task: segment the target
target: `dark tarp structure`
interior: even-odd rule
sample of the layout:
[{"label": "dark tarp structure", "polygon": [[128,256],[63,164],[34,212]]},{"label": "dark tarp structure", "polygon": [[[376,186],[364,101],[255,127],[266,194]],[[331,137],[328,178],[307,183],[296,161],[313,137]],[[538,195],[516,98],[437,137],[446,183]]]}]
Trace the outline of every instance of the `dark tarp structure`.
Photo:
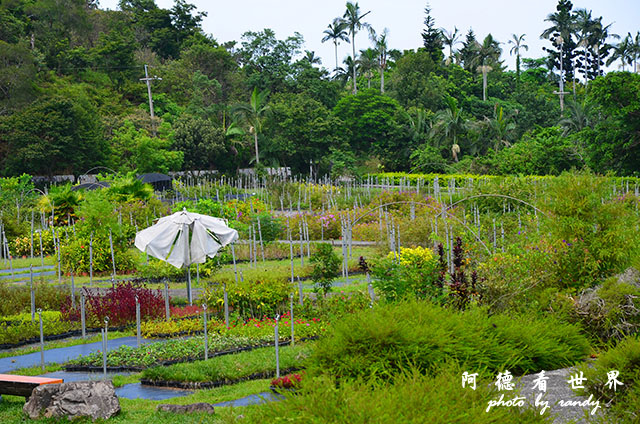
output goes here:
[{"label": "dark tarp structure", "polygon": [[138,179],[145,183],[151,184],[153,186],[155,191],[164,191],[172,189],[172,178],[167,175],[159,173],[148,173],[144,174],[138,175]]},{"label": "dark tarp structure", "polygon": [[107,188],[111,185],[107,182],[98,181],[100,182],[87,183],[83,183],[72,187],[71,189],[72,191],[83,190],[94,190],[98,189]]}]

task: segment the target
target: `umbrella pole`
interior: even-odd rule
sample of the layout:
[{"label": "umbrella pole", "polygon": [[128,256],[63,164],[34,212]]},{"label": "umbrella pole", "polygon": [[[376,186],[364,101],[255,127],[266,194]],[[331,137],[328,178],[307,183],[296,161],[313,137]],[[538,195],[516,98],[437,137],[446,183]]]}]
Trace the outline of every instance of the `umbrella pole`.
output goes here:
[{"label": "umbrella pole", "polygon": [[191,265],[187,266],[187,294],[189,305],[192,306],[193,302],[192,296],[191,279],[190,266]]}]

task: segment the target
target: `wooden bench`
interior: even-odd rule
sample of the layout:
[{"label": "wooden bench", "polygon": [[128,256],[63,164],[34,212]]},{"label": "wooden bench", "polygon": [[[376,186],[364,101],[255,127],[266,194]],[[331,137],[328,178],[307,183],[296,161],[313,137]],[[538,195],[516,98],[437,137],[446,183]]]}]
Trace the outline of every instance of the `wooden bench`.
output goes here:
[{"label": "wooden bench", "polygon": [[63,379],[56,378],[36,377],[5,374],[0,374],[0,395],[5,395],[22,396],[28,399],[31,395],[34,388],[40,385],[47,384],[53,384],[62,383]]}]

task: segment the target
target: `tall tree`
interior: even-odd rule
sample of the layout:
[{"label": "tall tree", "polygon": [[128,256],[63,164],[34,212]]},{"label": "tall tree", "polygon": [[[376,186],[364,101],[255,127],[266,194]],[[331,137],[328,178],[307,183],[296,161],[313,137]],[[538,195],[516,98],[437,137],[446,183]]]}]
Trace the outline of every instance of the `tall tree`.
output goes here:
[{"label": "tall tree", "polygon": [[373,76],[373,72],[377,67],[377,62],[378,54],[376,50],[372,48],[368,48],[360,51],[360,55],[356,62],[361,74],[367,78],[367,88],[371,88],[371,79]]},{"label": "tall tree", "polygon": [[335,18],[332,24],[329,24],[327,28],[322,33],[326,35],[321,39],[322,43],[330,40],[334,43],[335,53],[335,61],[336,65],[334,71],[336,73],[339,67],[338,62],[338,51],[337,51],[340,40],[349,43],[348,31],[346,31],[347,25],[344,21],[339,18]]},{"label": "tall tree", "polygon": [[[363,14],[361,12],[358,3],[347,2],[346,6],[346,10],[343,16],[343,19],[349,29],[349,33],[351,37],[352,51],[352,57],[355,62],[356,55],[355,40],[355,36],[358,31],[364,28],[370,28],[369,24],[363,21],[363,18],[371,12],[369,11]],[[356,68],[354,66],[353,71],[353,93],[357,94]]]},{"label": "tall tree", "polygon": [[374,49],[377,54],[377,61],[380,73],[381,82],[380,89],[381,93],[385,93],[385,72],[387,68],[388,63],[388,57],[390,52],[388,46],[388,29],[386,28],[378,35],[372,28],[370,32],[370,37],[374,45]]},{"label": "tall tree", "polygon": [[442,39],[445,45],[449,47],[449,56],[448,60],[451,64],[453,61],[453,50],[454,46],[458,43],[460,35],[458,31],[457,27],[454,27],[454,31],[450,32],[443,28],[440,29],[442,35]]},{"label": "tall tree", "polygon": [[255,161],[256,165],[259,165],[258,135],[262,133],[262,129],[264,120],[270,111],[270,107],[267,104],[267,98],[269,94],[269,91],[265,90],[260,93],[256,87],[253,91],[249,103],[236,105],[233,109],[233,113],[243,122],[245,123],[248,128],[249,133],[253,135],[255,151]]},{"label": "tall tree", "polygon": [[[452,156],[457,163],[458,159],[458,155],[460,152],[460,147],[458,143],[458,137],[468,129],[468,120],[463,117],[462,109],[458,107],[457,99],[447,95],[446,100],[447,108],[442,110],[438,111],[434,117],[434,124],[431,131],[431,137],[436,140],[443,140],[447,143],[446,147],[451,149]],[[436,147],[442,147],[439,142]]]},{"label": "tall tree", "polygon": [[633,42],[631,37],[629,33],[625,38],[621,40],[618,44],[614,46],[613,52],[607,61],[607,66],[611,65],[611,64],[617,60],[621,60],[621,67],[624,72],[626,64],[632,65],[634,57],[633,55],[634,53]]},{"label": "tall tree", "polygon": [[443,55],[442,51],[443,47],[443,43],[441,30],[436,27],[435,20],[431,15],[431,8],[428,2],[425,8],[425,17],[424,21],[425,29],[422,33],[423,43],[424,48],[431,56],[435,64],[438,64],[442,61]]},{"label": "tall tree", "polygon": [[465,40],[462,47],[458,52],[459,61],[461,62],[465,70],[473,72],[476,65],[475,58],[480,47],[480,45],[478,42],[472,29],[469,29],[466,35]]},{"label": "tall tree", "polygon": [[512,33],[512,39],[508,42],[514,46],[510,50],[510,55],[516,54],[516,85],[518,85],[520,81],[520,49],[528,50],[528,45],[524,44],[525,34],[517,35]]},{"label": "tall tree", "polygon": [[[573,5],[570,0],[558,0],[555,12],[548,15],[545,21],[551,23],[551,26],[541,33],[541,38],[550,40],[554,48],[543,47],[544,51],[548,52],[551,58],[554,68],[562,69],[562,73],[561,77],[566,81],[574,78],[574,59],[576,55],[576,43],[574,39],[575,19],[575,15],[572,11]],[[562,65],[559,64],[562,60]]]},{"label": "tall tree", "polygon": [[477,67],[476,69],[482,73],[483,79],[483,101],[487,101],[487,75],[491,70],[496,69],[500,66],[499,60],[501,52],[498,41],[494,39],[492,35],[488,34],[483,41],[483,43],[479,46],[475,60]]}]

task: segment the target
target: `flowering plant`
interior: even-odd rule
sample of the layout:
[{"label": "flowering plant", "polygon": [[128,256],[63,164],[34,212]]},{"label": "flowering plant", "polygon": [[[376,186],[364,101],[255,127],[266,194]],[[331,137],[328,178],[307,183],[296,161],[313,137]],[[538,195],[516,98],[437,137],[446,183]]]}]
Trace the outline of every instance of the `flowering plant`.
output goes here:
[{"label": "flowering plant", "polygon": [[294,389],[299,388],[302,380],[302,374],[290,374],[279,378],[276,378],[271,381],[271,387],[275,389]]}]

